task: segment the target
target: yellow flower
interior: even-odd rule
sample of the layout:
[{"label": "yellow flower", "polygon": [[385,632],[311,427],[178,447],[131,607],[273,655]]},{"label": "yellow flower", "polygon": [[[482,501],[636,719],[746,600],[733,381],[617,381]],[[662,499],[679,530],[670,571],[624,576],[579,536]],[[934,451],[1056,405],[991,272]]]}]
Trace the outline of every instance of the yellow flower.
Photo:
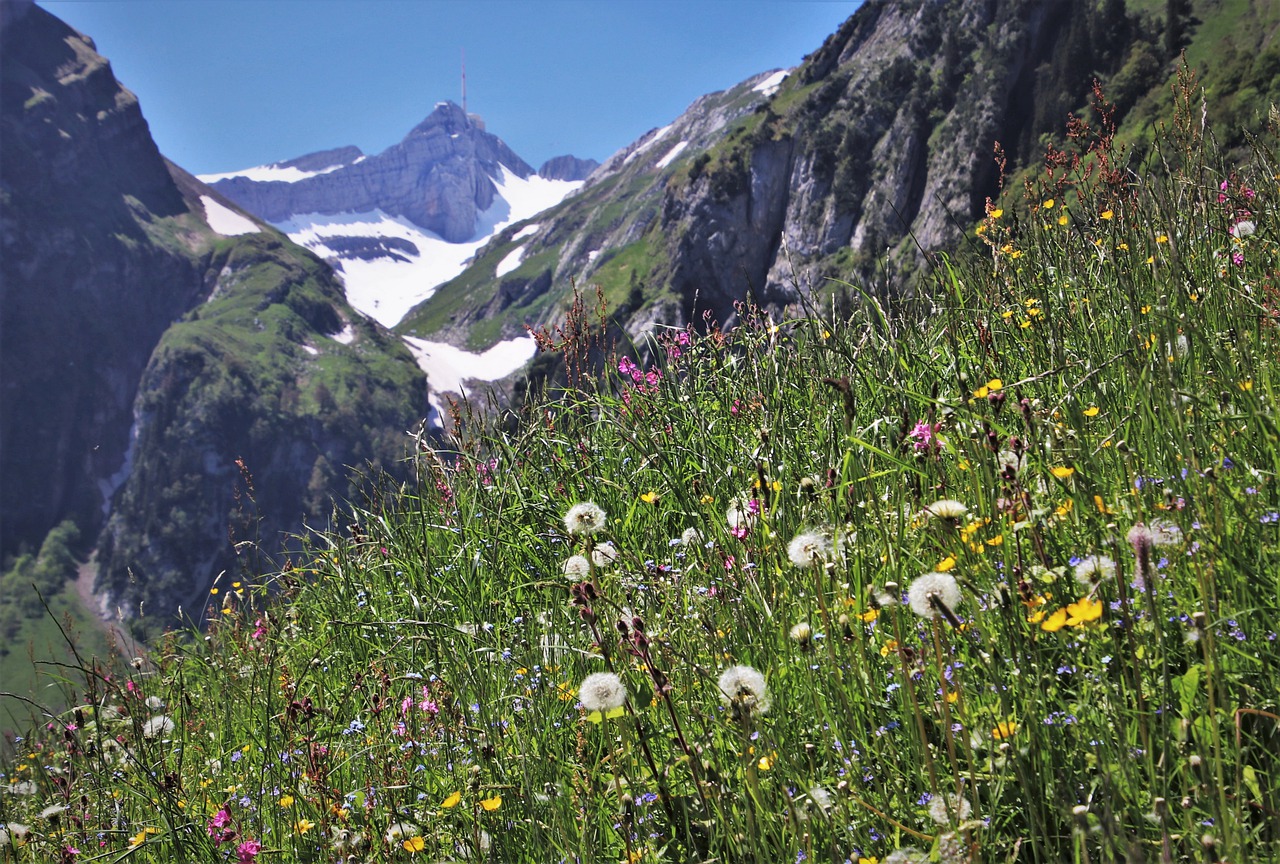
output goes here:
[{"label": "yellow flower", "polygon": [[1084,416],[1089,417],[1093,417],[1099,415],[1100,409],[1096,406],[1091,406],[1083,410]]},{"label": "yellow flower", "polygon": [[1004,541],[1004,535],[998,535],[991,538],[986,541],[986,545],[993,547],[1002,545]]},{"label": "yellow flower", "polygon": [[1075,472],[1074,468],[1066,466],[1058,466],[1051,469],[1051,473],[1058,479],[1065,480],[1071,477]]},{"label": "yellow flower", "polygon": [[975,230],[975,235],[980,236],[986,233],[987,228],[987,224],[983,223],[977,226]]},{"label": "yellow flower", "polygon": [[938,572],[946,572],[954,568],[957,563],[955,557],[950,555],[937,563],[935,570]]},{"label": "yellow flower", "polygon": [[1085,598],[1067,605],[1066,610],[1070,617],[1065,621],[1066,625],[1074,627],[1100,619],[1103,611],[1103,605],[1101,600]]},{"label": "yellow flower", "polygon": [[481,807],[486,811],[491,812],[497,810],[502,804],[502,799],[500,795],[494,795],[493,797],[481,800],[480,803]]},{"label": "yellow flower", "polygon": [[989,214],[990,218],[995,219],[999,219],[1003,214],[1003,210],[1000,208],[994,208]]},{"label": "yellow flower", "polygon": [[770,770],[776,761],[777,756],[776,752],[761,757],[758,763],[759,770]]},{"label": "yellow flower", "polygon": [[700,504],[705,505],[711,504],[715,502],[714,496],[708,494],[704,494],[700,499]]},{"label": "yellow flower", "polygon": [[295,800],[292,795],[286,794],[279,799],[279,805],[283,808],[289,808],[294,804]]},{"label": "yellow flower", "polygon": [[301,818],[294,825],[295,831],[299,834],[304,834],[314,828],[316,824],[305,818]]},{"label": "yellow flower", "polygon": [[1029,623],[1036,624],[1041,622],[1045,617],[1046,613],[1044,609],[1040,609],[1028,616],[1027,620]]},{"label": "yellow flower", "polygon": [[423,851],[425,847],[425,840],[420,836],[416,836],[404,841],[402,845],[405,850],[413,854]]},{"label": "yellow flower", "polygon": [[455,791],[444,800],[441,805],[443,809],[451,809],[459,803],[461,799],[461,794],[459,791]]},{"label": "yellow flower", "polygon": [[879,613],[877,609],[870,609],[863,613],[859,614],[858,617],[865,623],[870,623],[876,620]]},{"label": "yellow flower", "polygon": [[1050,198],[1045,201],[1041,205],[1043,209],[1052,209],[1055,205],[1055,200],[1052,198]]},{"label": "yellow flower", "polygon": [[641,495],[640,498],[643,502],[650,504],[655,504],[659,499],[659,494],[655,491],[650,491]]},{"label": "yellow flower", "polygon": [[1106,515],[1111,515],[1113,512],[1106,504],[1100,496],[1095,494],[1093,497],[1094,503],[1099,513]]},{"label": "yellow flower", "polygon": [[1061,629],[1066,624],[1067,618],[1067,610],[1064,608],[1057,610],[1046,619],[1040,622],[1041,629],[1047,632],[1056,632]]},{"label": "yellow flower", "polygon": [[1108,209],[1101,213],[1101,218],[1104,220],[1110,220],[1113,218],[1114,214],[1112,210]]},{"label": "yellow flower", "polygon": [[1064,213],[1059,216],[1057,221],[1060,226],[1064,226],[1068,224],[1068,216]]},{"label": "yellow flower", "polygon": [[210,589],[210,594],[212,595],[216,595],[219,593],[219,589],[215,587]]},{"label": "yellow flower", "polygon": [[1016,734],[1019,727],[1017,723],[1011,722],[1000,722],[992,731],[992,737],[997,740],[1008,738]]},{"label": "yellow flower", "polygon": [[1250,379],[1245,379],[1247,380],[1240,381],[1237,385],[1240,390],[1245,391],[1251,391],[1253,388],[1253,381]]},{"label": "yellow flower", "polygon": [[1159,244],[1165,244],[1169,242],[1168,235],[1162,234],[1156,237],[1156,242]]},{"label": "yellow flower", "polygon": [[898,648],[898,644],[896,640],[890,638],[879,650],[882,657],[886,657],[891,653],[895,652]]}]

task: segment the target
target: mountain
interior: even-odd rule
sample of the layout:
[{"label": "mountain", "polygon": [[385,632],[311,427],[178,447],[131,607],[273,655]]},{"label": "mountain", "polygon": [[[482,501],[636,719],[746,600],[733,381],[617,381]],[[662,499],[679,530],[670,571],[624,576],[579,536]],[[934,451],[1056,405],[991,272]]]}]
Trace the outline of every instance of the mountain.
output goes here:
[{"label": "mountain", "polygon": [[350,495],[346,468],[371,462],[403,475],[404,436],[428,412],[421,373],[403,343],[353,309],[325,263],[160,156],[134,94],[122,87],[92,41],[28,0],[0,3],[0,277],[0,380],[4,395],[0,420],[0,549],[6,558],[40,547],[45,535],[66,519],[77,525],[83,554],[96,549],[101,608],[166,621],[178,607],[199,615],[215,576],[238,570],[236,541],[254,541],[265,555],[288,548],[287,536],[329,516],[329,495]]},{"label": "mountain", "polygon": [[385,325],[394,326],[412,306],[430,297],[435,287],[458,274],[469,258],[499,229],[554,205],[577,188],[597,163],[565,155],[549,161],[537,172],[485,127],[482,120],[448,101],[442,102],[400,142],[371,157],[352,146],[329,150],[274,164],[200,177],[214,188],[324,258],[341,275],[351,304]]},{"label": "mountain", "polygon": [[[453,341],[476,350],[557,318],[570,306],[573,287],[599,286],[613,320],[635,340],[656,325],[733,324],[736,304],[748,298],[777,312],[802,301],[850,305],[864,292],[890,298],[907,295],[936,252],[956,249],[1003,187],[993,145],[1001,143],[1008,176],[1035,163],[1046,141],[1060,135],[1072,113],[1085,108],[1095,77],[1124,94],[1123,110],[1140,116],[1144,105],[1166,93],[1177,53],[1185,43],[1197,48],[1198,30],[1239,39],[1236,81],[1264,80],[1274,15],[1244,0],[1228,11],[1205,2],[1167,28],[1155,16],[1163,5],[1106,0],[1084,4],[1047,0],[869,0],[797,68],[762,74],[696,101],[685,113],[606,160],[575,195],[526,224],[511,225],[478,252],[471,266],[407,315],[395,329],[405,335]],[[1148,129],[1170,112],[1148,112]],[[1222,51],[1204,52],[1215,65]]]}]

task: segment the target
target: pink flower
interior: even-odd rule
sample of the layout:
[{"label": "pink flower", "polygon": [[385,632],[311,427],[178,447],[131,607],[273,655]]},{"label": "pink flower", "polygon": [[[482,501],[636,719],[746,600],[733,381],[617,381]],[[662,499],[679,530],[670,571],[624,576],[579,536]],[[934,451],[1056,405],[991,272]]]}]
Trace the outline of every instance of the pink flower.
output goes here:
[{"label": "pink flower", "polygon": [[207,834],[212,837],[218,836],[221,843],[222,830],[231,822],[231,816],[228,810],[224,807],[218,811],[210,820],[207,827]]},{"label": "pink flower", "polygon": [[1241,251],[1237,251],[1233,253],[1232,258],[1233,263],[1237,266],[1240,266],[1244,264],[1244,255]]},{"label": "pink flower", "polygon": [[909,433],[910,438],[914,439],[914,447],[917,452],[924,451],[936,451],[940,446],[935,436],[941,424],[930,424],[924,420],[920,420]]},{"label": "pink flower", "polygon": [[241,843],[237,848],[238,860],[238,864],[253,864],[261,850],[262,845],[259,841],[253,840],[248,840]]}]

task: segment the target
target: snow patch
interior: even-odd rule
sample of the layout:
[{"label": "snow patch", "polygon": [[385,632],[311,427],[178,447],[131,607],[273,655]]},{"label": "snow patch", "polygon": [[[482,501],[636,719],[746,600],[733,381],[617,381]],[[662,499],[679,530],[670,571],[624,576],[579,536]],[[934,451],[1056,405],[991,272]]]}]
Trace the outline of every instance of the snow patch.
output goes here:
[{"label": "snow patch", "polygon": [[598,250],[592,250],[588,252],[588,262],[594,262],[600,255],[602,250],[596,249]]},{"label": "snow patch", "polygon": [[789,74],[789,70],[779,70],[763,80],[753,87],[753,91],[762,93],[766,96],[771,96],[776,92],[783,81]]},{"label": "snow patch", "polygon": [[495,269],[495,276],[501,278],[514,270],[519,266],[523,259],[526,246],[522,244],[511,251],[499,262]]},{"label": "snow patch", "polygon": [[235,236],[260,232],[262,229],[250,219],[226,207],[209,196],[199,196],[204,207],[206,220],[212,230],[223,236]]},{"label": "snow patch", "polygon": [[523,336],[497,343],[483,353],[475,354],[445,343],[433,342],[413,337],[402,337],[427,378],[430,391],[428,399],[433,410],[428,422],[439,428],[444,411],[439,395],[445,392],[455,393],[465,397],[469,394],[464,381],[492,382],[507,377],[522,368],[536,353],[536,342],[531,336]]},{"label": "snow patch", "polygon": [[671,131],[674,124],[670,124],[657,130],[649,139],[639,146],[626,157],[623,164],[627,164],[644,152],[649,149],[658,141]]},{"label": "snow patch", "polygon": [[351,344],[355,338],[355,330],[349,322],[341,331],[335,334],[331,334],[330,338],[337,342],[344,345]]},{"label": "snow patch", "polygon": [[656,163],[656,167],[660,169],[664,168],[670,165],[688,145],[688,141],[680,141],[666,153],[661,160]]},{"label": "snow patch", "polygon": [[513,240],[519,240],[534,235],[540,228],[540,223],[534,223],[524,227],[512,237]]},{"label": "snow patch", "polygon": [[309,354],[315,356],[319,355],[320,351],[316,348],[312,346],[308,345],[302,345],[303,350]]},{"label": "snow patch", "polygon": [[[221,173],[198,175],[198,179],[208,184],[212,184],[222,180],[240,177],[259,182],[282,182],[291,183],[332,172],[348,166],[343,164],[338,164],[316,171],[306,171],[292,166],[286,167],[273,164]],[[355,164],[364,159],[363,156],[348,164]]]},{"label": "snow patch", "polygon": [[[556,204],[583,185],[582,181],[551,180],[533,175],[524,179],[500,164],[500,177],[492,178],[498,194],[490,208],[479,215],[473,239],[462,243],[450,243],[404,218],[391,216],[380,210],[358,213],[297,215],[274,225],[323,258],[340,258],[347,299],[353,307],[389,328],[400,322],[412,308],[432,296],[438,287],[459,275],[476,253],[498,232],[512,224],[519,223]],[[385,257],[366,260],[340,257],[337,250],[325,245],[326,237],[398,237],[413,243],[420,253],[396,252],[402,260]]]}]

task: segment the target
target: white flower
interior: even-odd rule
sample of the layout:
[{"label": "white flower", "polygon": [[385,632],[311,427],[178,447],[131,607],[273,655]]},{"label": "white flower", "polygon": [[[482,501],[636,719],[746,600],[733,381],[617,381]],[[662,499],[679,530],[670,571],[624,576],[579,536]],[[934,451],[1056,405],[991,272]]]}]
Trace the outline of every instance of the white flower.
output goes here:
[{"label": "white flower", "polygon": [[722,701],[729,707],[735,719],[743,719],[764,714],[768,711],[771,704],[764,677],[757,669],[746,665],[737,665],[724,670],[717,681]]},{"label": "white flower", "polygon": [[925,507],[924,511],[930,518],[953,523],[964,517],[967,512],[967,507],[961,502],[950,499],[941,499]]},{"label": "white flower", "polygon": [[808,531],[795,536],[788,546],[788,557],[795,566],[804,569],[816,566],[820,566],[834,557],[835,551],[835,545],[829,535],[819,531]]},{"label": "white flower", "polygon": [[168,715],[157,715],[147,720],[142,726],[142,731],[143,737],[148,739],[157,738],[172,733],[175,727],[174,721]]},{"label": "white flower", "polygon": [[597,533],[605,528],[606,522],[606,515],[602,508],[592,502],[583,502],[575,505],[569,509],[565,515],[564,520],[568,533],[572,535],[588,535]]},{"label": "white flower", "polygon": [[811,641],[813,636],[813,632],[810,623],[803,621],[796,624],[790,629],[789,634],[790,638],[796,642],[802,647],[807,647]]},{"label": "white flower", "polygon": [[1005,469],[1010,469],[1015,473],[1021,473],[1025,470],[1027,461],[1027,456],[1025,452],[1018,454],[1011,450],[1001,450],[997,458],[1002,473]]},{"label": "white flower", "polygon": [[587,580],[590,576],[591,564],[585,556],[579,555],[573,555],[564,562],[563,567],[564,574],[569,577],[580,580]]},{"label": "white flower", "polygon": [[396,846],[408,838],[419,836],[420,832],[417,826],[406,822],[395,822],[388,826],[384,836],[388,844]]},{"label": "white flower", "polygon": [[930,801],[928,811],[931,818],[935,823],[941,826],[952,824],[952,814],[956,823],[961,823],[967,820],[972,811],[971,804],[965,797],[949,792],[945,797],[941,795],[935,797]]},{"label": "white flower", "polygon": [[605,713],[622,707],[626,700],[627,692],[621,680],[616,674],[609,672],[602,672],[589,675],[583,680],[579,688],[579,699],[585,709]]},{"label": "white flower", "polygon": [[596,545],[592,551],[592,559],[595,565],[602,568],[609,566],[616,562],[619,555],[617,548],[611,543],[605,542]]},{"label": "white flower", "polygon": [[147,708],[153,711],[158,711],[164,709],[164,702],[158,697],[154,695],[146,697],[145,703]]},{"label": "white flower", "polygon": [[683,532],[680,538],[681,544],[685,546],[692,546],[699,545],[704,541],[701,533],[697,528],[689,527]]},{"label": "white flower", "polygon": [[742,495],[735,499],[730,505],[726,512],[726,520],[730,528],[736,531],[750,530],[757,520],[758,507],[749,497]]},{"label": "white flower", "polygon": [[924,618],[936,618],[940,613],[930,598],[935,597],[950,610],[954,611],[961,601],[962,597],[958,584],[953,576],[947,573],[931,572],[922,575],[913,581],[908,588],[909,605],[914,613]]},{"label": "white flower", "polygon": [[1101,582],[1114,578],[1116,571],[1116,563],[1108,556],[1091,555],[1080,560],[1074,567],[1073,574],[1076,581],[1086,588],[1091,588]]},{"label": "white flower", "polygon": [[1253,221],[1247,220],[1242,220],[1231,229],[1231,235],[1237,239],[1253,235],[1256,230],[1256,225]]}]

